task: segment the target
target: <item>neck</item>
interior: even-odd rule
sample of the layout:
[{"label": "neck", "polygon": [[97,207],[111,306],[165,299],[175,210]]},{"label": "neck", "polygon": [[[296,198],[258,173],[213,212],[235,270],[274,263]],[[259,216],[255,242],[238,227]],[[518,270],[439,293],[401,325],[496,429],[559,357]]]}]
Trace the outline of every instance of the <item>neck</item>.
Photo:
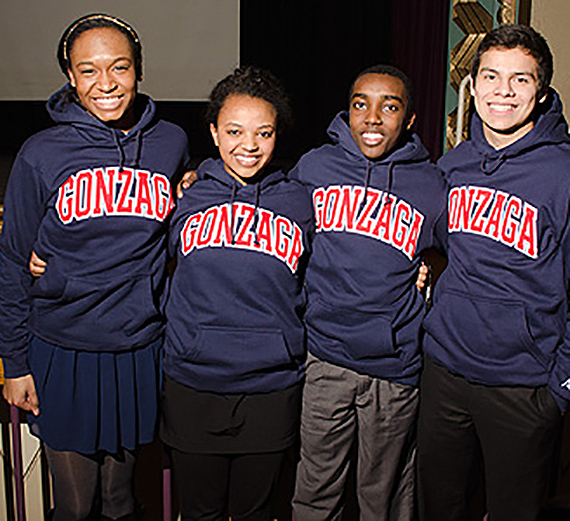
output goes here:
[{"label": "neck", "polygon": [[499,150],[507,147],[519,140],[532,130],[534,126],[534,121],[531,120],[517,128],[504,132],[500,132],[489,127],[483,123],[483,132],[486,139],[490,145]]}]

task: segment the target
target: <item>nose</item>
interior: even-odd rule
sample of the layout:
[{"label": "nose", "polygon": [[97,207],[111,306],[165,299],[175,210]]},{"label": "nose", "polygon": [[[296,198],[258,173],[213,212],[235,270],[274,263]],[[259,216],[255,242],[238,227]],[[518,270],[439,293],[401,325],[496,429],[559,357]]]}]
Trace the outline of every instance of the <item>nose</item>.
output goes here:
[{"label": "nose", "polygon": [[510,78],[500,78],[498,83],[496,87],[496,93],[501,95],[504,96],[509,96],[513,95],[514,91],[512,87],[511,81]]},{"label": "nose", "polygon": [[376,125],[382,125],[382,114],[381,107],[372,105],[366,114],[366,118],[365,120],[367,124]]},{"label": "nose", "polygon": [[106,71],[102,71],[98,79],[98,85],[99,89],[105,92],[110,92],[116,87],[116,83],[112,75]]},{"label": "nose", "polygon": [[242,144],[242,145],[245,149],[249,151],[253,151],[258,149],[257,137],[256,133],[250,132],[248,132],[244,134],[244,138]]}]

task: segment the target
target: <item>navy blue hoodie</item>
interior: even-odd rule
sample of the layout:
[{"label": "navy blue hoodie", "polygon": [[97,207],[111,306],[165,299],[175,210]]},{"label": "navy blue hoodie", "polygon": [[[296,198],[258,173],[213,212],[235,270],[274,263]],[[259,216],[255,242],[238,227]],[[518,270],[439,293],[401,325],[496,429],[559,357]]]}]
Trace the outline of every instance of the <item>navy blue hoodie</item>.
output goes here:
[{"label": "navy blue hoodie", "polygon": [[171,227],[171,247],[177,254],[177,267],[172,281],[167,308],[167,328],[164,371],[179,382],[195,389],[225,393],[249,393],[282,390],[302,379],[305,357],[305,338],[302,317],[305,301],[303,290],[303,281],[312,225],[312,209],[309,196],[303,186],[286,178],[281,172],[269,174],[258,182],[242,186],[224,170],[221,160],[207,160],[198,168],[199,180],[184,196],[174,214]]},{"label": "navy blue hoodie", "polygon": [[308,350],[322,359],[364,374],[415,385],[421,365],[419,350],[419,334],[425,308],[421,296],[414,286],[422,250],[441,245],[443,235],[435,228],[445,231],[446,186],[439,170],[428,161],[428,154],[416,135],[409,136],[385,157],[374,161],[368,160],[358,148],[351,134],[346,113],[340,113],[333,121],[327,132],[335,144],[326,145],[303,156],[291,175],[311,189],[316,218],[316,233],[306,278],[309,295],[309,305],[305,318],[308,330]]},{"label": "navy blue hoodie", "polygon": [[570,339],[568,324],[568,291],[570,272],[570,143],[560,101],[556,93],[551,90],[533,130],[509,146],[496,151],[485,139],[481,119],[475,114],[471,126],[472,138],[445,155],[440,162],[450,184],[449,207],[449,263],[438,283],[433,309],[426,318],[425,352],[453,373],[461,375],[472,382],[493,385],[549,386],[561,409],[565,410],[570,394]]},{"label": "navy blue hoodie", "polygon": [[[164,326],[161,313],[167,281],[165,272],[167,217],[173,206],[171,183],[174,176],[183,172],[188,160],[186,134],[177,126],[154,119],[155,105],[148,97],[139,94],[136,104],[141,116],[135,127],[127,133],[108,127],[70,100],[67,86],[49,99],[48,111],[58,125],[33,136],[24,144],[15,161],[5,197],[4,222],[0,244],[0,353],[4,361],[6,376],[15,377],[29,373],[27,347],[30,333],[62,347],[92,351],[124,350],[146,345],[160,335]],[[33,249],[48,264],[43,277],[33,280],[27,266]]]}]

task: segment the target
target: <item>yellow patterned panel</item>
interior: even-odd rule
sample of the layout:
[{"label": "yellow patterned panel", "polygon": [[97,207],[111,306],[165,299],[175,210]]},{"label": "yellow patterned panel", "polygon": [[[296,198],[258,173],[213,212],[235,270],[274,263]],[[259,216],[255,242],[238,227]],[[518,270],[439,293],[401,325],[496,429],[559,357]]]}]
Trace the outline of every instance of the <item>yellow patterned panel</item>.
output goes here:
[{"label": "yellow patterned panel", "polygon": [[451,52],[450,75],[450,83],[455,90],[458,91],[461,81],[469,74],[473,56],[480,42],[484,38],[485,33],[480,34],[469,34],[459,42]]},{"label": "yellow patterned panel", "polygon": [[493,26],[493,19],[491,14],[476,0],[455,0],[453,10],[452,19],[463,32],[467,34],[478,33],[485,33],[490,31]]}]

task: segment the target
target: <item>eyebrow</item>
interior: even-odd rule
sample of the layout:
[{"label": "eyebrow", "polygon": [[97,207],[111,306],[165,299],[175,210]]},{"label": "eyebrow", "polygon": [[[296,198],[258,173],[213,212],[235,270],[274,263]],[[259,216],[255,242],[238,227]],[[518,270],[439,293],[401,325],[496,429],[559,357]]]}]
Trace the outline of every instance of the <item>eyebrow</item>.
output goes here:
[{"label": "eyebrow", "polygon": [[[405,104],[403,98],[400,97],[400,96],[388,94],[381,97],[385,100],[393,100],[398,101],[403,105]],[[352,96],[351,100],[357,97],[368,98],[369,96],[368,94],[355,92]]]},{"label": "eyebrow", "polygon": [[[243,124],[238,122],[230,121],[224,125],[225,127],[230,126],[234,126],[243,127]],[[270,123],[266,123],[259,126],[258,129],[263,128],[270,128],[275,129],[275,125],[274,125]]]},{"label": "eyebrow", "polygon": [[[117,58],[111,62],[111,65],[113,65],[120,61],[125,60],[129,61],[129,62],[133,63],[133,59],[129,57],[125,56],[122,56]],[[76,66],[83,65],[94,65],[95,61],[85,60],[77,63]]]},{"label": "eyebrow", "polygon": [[[512,74],[516,76],[522,75],[529,76],[530,76],[536,80],[536,76],[533,72],[529,71],[516,71]],[[486,71],[488,72],[492,72],[498,74],[502,74],[496,69],[494,69],[490,67],[480,67],[480,72]]]}]

